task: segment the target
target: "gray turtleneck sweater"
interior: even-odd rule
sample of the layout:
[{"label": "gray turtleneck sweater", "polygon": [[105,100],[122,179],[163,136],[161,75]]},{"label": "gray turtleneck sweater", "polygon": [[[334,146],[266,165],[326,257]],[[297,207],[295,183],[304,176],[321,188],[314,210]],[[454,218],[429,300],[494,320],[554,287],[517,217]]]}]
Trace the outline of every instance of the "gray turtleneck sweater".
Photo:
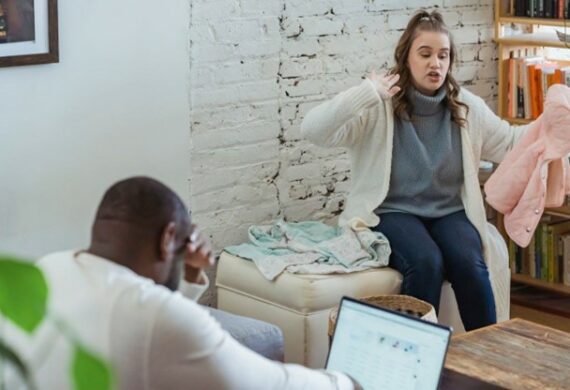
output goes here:
[{"label": "gray turtleneck sweater", "polygon": [[445,92],[443,88],[434,96],[425,96],[413,88],[407,91],[413,103],[412,122],[395,118],[392,164],[389,190],[386,199],[376,210],[377,215],[388,212],[404,212],[423,217],[440,217],[464,209],[460,196],[460,190],[463,183],[460,128],[451,120],[450,112],[444,104]]}]

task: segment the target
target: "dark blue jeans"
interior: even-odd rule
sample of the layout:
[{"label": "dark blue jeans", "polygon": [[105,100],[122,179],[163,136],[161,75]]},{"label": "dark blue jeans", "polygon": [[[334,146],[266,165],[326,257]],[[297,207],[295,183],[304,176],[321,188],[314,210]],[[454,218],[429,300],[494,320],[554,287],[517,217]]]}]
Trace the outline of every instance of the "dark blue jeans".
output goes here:
[{"label": "dark blue jeans", "polygon": [[390,266],[403,274],[402,294],[410,295],[428,302],[438,311],[442,284],[447,278],[454,290],[462,320],[466,330],[473,330],[496,322],[496,312],[493,294],[486,265],[484,261],[480,236],[463,211],[459,211],[440,218],[425,218],[398,212],[381,214],[381,222],[373,229],[383,233],[389,241],[391,246]]}]

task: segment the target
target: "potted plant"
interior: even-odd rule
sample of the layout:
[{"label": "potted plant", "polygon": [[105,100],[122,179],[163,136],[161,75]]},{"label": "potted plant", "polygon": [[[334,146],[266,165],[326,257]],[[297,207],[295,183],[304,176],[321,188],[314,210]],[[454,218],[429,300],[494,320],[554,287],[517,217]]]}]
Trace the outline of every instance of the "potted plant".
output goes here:
[{"label": "potted plant", "polygon": [[[62,321],[55,318],[54,313],[50,313],[48,304],[49,294],[49,287],[44,276],[39,268],[33,264],[11,256],[0,255],[0,320],[9,322],[27,334],[32,335],[44,321],[53,321],[59,331],[66,337],[73,347],[72,366],[70,370],[73,385],[76,390],[98,389],[110,389],[114,387],[114,379],[109,364],[85,347],[70,328]],[[0,326],[0,389],[5,388],[4,379],[2,375],[2,364],[11,364],[16,370],[30,389],[36,389],[37,387],[25,361],[18,352],[16,347],[12,345],[10,339],[5,339]]]}]

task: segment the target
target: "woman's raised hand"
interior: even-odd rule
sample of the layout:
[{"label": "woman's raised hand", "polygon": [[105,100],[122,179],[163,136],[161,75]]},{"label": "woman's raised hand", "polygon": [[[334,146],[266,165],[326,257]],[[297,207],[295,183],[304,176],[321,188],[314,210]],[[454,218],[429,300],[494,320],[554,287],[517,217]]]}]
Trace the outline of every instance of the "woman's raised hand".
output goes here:
[{"label": "woman's raised hand", "polygon": [[375,87],[377,92],[381,99],[385,100],[389,99],[399,92],[401,88],[395,85],[400,78],[399,74],[389,74],[387,73],[382,76],[378,76],[374,70],[373,70],[367,78],[373,83]]}]

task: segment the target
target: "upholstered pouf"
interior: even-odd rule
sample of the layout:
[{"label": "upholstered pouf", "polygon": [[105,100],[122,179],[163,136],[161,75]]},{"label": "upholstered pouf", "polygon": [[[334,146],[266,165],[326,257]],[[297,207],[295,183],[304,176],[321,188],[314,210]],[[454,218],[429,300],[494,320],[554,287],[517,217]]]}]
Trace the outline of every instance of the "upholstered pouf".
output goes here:
[{"label": "upholstered pouf", "polygon": [[282,329],[285,343],[285,362],[292,362],[315,368],[323,368],[328,350],[328,319],[330,310],[338,304],[342,296],[360,297],[385,294],[396,294],[400,291],[401,274],[389,268],[383,268],[347,274],[310,275],[283,273],[274,282],[264,278],[253,262],[223,252],[218,265],[216,282],[218,298],[218,308],[232,313],[255,318],[275,324]]}]

